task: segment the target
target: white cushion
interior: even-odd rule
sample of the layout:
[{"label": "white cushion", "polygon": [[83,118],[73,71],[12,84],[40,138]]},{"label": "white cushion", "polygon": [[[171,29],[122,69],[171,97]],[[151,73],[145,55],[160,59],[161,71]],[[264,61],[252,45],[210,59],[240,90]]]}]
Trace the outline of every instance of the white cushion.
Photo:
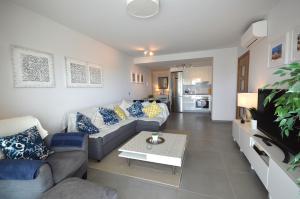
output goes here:
[{"label": "white cushion", "polygon": [[120,105],[119,105],[121,109],[125,112],[126,116],[129,117],[130,115],[131,114],[127,111],[127,107],[128,108],[133,104],[131,103],[130,103],[124,100],[123,99]]},{"label": "white cushion", "polygon": [[[101,115],[98,110],[98,107],[94,107],[92,108],[87,109],[79,111],[78,112],[79,112],[91,119],[92,123],[99,129],[100,129],[105,125],[103,121],[103,119]],[[76,120],[77,112],[73,112],[74,113],[69,113],[68,118],[68,132],[78,132],[78,130],[76,126]]]},{"label": "white cushion", "polygon": [[36,126],[40,134],[43,139],[48,135],[48,131],[45,130],[41,125],[38,119],[32,116],[27,116],[23,117],[19,117],[8,119],[0,120],[0,137],[3,137],[13,135],[26,130],[34,126]]},{"label": "white cushion", "polygon": [[99,133],[89,135],[90,138],[95,138],[104,137],[104,136],[117,130],[123,126],[128,124],[134,121],[136,119],[134,118],[130,117],[125,120],[121,120],[119,123],[112,125],[105,125],[101,128]]}]

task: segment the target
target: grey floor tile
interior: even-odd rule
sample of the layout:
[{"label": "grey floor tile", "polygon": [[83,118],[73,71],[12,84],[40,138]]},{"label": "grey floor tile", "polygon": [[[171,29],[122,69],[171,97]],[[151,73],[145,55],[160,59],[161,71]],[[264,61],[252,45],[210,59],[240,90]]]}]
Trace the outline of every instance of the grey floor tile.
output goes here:
[{"label": "grey floor tile", "polygon": [[237,146],[233,141],[231,133],[231,122],[215,122],[211,121],[210,117],[204,114],[194,113],[181,113],[177,114],[171,114],[167,122],[165,129],[189,132],[189,141],[186,151],[181,184],[179,189],[167,186],[123,176],[97,171],[90,169],[88,173],[88,179],[101,185],[116,188],[121,199],[216,199],[267,199],[267,193],[254,171],[251,170],[249,164]]},{"label": "grey floor tile", "polygon": [[185,155],[184,164],[184,171],[187,172],[196,172],[206,170],[225,170],[225,165],[221,158],[221,156],[219,152],[211,151],[207,150],[206,152],[205,150],[199,151],[191,151],[189,149]]},{"label": "grey floor tile", "polygon": [[181,188],[185,190],[187,190],[201,194],[224,199],[233,199],[234,195],[226,175],[225,171],[213,170],[200,171],[196,172],[191,171],[187,170],[184,170],[183,172]]},{"label": "grey floor tile", "polygon": [[250,166],[250,164],[247,159],[242,152],[238,151],[234,151],[236,152],[221,152],[221,157],[224,162],[225,166],[226,169],[230,172],[252,172],[252,170]]},{"label": "grey floor tile", "polygon": [[177,194],[177,195],[176,199],[221,199],[219,198],[207,195],[204,195],[197,193],[185,190],[179,190]]},{"label": "grey floor tile", "polygon": [[268,193],[259,179],[254,172],[252,173],[242,173],[244,174],[238,173],[231,173],[229,176],[229,180],[231,183],[236,196],[237,196],[237,199],[267,199],[268,197]]}]

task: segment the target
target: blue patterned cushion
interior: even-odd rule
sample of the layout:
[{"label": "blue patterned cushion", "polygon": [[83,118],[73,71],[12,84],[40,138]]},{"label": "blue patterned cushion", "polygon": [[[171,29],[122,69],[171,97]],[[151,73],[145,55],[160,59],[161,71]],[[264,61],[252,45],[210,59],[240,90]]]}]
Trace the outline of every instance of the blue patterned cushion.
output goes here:
[{"label": "blue patterned cushion", "polygon": [[142,117],[144,116],[143,107],[142,103],[139,101],[134,102],[128,109],[127,107],[127,109],[131,116],[136,117]]},{"label": "blue patterned cushion", "polygon": [[40,160],[46,158],[51,152],[45,144],[40,135],[38,130],[36,126],[33,127],[23,132],[10,136],[0,138],[0,147],[7,159],[21,159]]},{"label": "blue patterned cushion", "polygon": [[79,131],[82,132],[89,134],[92,134],[99,133],[99,129],[94,125],[92,123],[91,119],[81,113],[77,112],[76,119],[76,126]]},{"label": "blue patterned cushion", "polygon": [[103,107],[99,108],[99,113],[102,115],[104,123],[107,125],[112,125],[118,123],[119,121],[117,114],[114,111],[114,110],[106,108],[101,108]]}]

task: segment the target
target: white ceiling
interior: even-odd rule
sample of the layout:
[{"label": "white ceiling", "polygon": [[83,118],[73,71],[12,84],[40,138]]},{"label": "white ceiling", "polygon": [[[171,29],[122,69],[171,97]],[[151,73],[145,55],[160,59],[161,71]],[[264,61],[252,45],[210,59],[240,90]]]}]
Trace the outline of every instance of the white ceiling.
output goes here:
[{"label": "white ceiling", "polygon": [[160,0],[161,10],[159,14],[149,19],[137,19],[127,14],[126,9],[126,0],[20,0],[11,0],[20,5],[40,14],[96,39],[128,54],[135,57],[143,56],[142,50],[147,49],[153,50],[157,55],[210,49],[227,47],[231,47],[237,45],[243,32],[245,31],[251,22],[265,18],[268,12],[280,0]]}]

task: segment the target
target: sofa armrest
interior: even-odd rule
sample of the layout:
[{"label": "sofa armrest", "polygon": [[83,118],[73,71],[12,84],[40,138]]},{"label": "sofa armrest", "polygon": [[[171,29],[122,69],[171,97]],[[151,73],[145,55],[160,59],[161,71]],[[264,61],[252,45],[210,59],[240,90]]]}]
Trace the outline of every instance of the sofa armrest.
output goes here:
[{"label": "sofa armrest", "polygon": [[36,199],[41,197],[43,193],[44,192],[49,189],[54,185],[51,168],[49,164],[43,164],[37,171],[35,179],[29,180],[0,180],[0,198],[26,199]]},{"label": "sofa armrest", "polygon": [[0,180],[30,180],[35,179],[38,174],[39,169],[45,162],[41,160],[23,160],[21,159],[19,160],[5,159],[0,161]]},{"label": "sofa armrest", "polygon": [[83,133],[79,133],[78,132],[74,133],[58,133],[47,137],[47,141],[46,141],[51,149],[52,150],[56,152],[71,151],[78,150],[85,151],[87,154],[88,150],[88,135]]}]

